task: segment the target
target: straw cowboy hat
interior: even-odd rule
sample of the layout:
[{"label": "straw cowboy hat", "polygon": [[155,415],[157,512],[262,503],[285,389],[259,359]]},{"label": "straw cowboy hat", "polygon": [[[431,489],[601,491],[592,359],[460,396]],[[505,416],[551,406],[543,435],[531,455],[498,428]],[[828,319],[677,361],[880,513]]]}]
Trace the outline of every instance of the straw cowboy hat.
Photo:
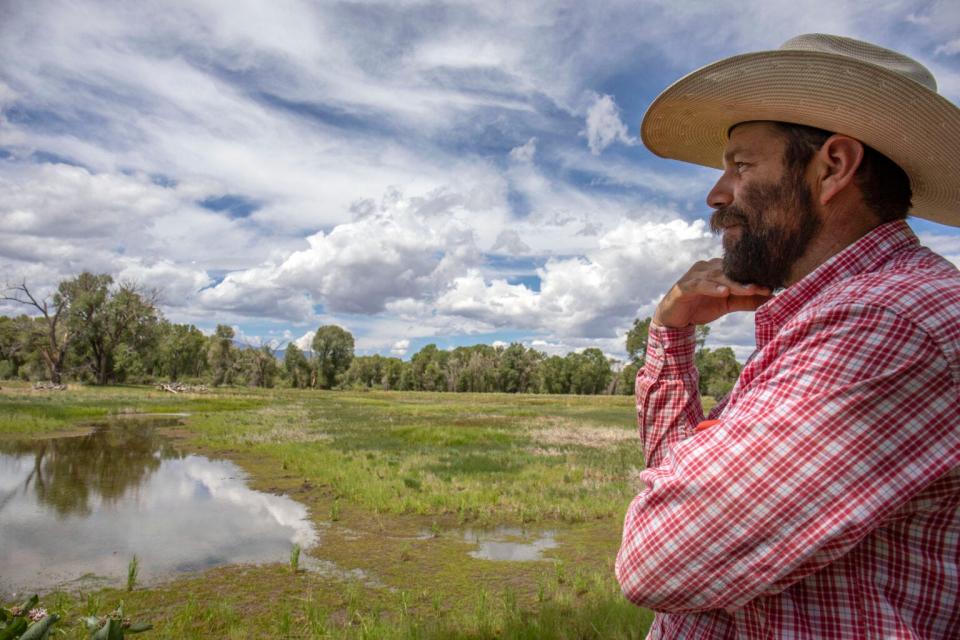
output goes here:
[{"label": "straw cowboy hat", "polygon": [[777,50],[737,55],[703,67],[680,79],[660,94],[645,113],[640,132],[645,145],[657,155],[722,169],[722,156],[730,126],[746,121],[771,120],[807,125],[854,137],[889,157],[909,175],[913,194],[912,215],[960,227],[960,109],[936,92],[936,83],[931,73],[915,60],[893,51],[850,38],[820,34],[797,35]]}]

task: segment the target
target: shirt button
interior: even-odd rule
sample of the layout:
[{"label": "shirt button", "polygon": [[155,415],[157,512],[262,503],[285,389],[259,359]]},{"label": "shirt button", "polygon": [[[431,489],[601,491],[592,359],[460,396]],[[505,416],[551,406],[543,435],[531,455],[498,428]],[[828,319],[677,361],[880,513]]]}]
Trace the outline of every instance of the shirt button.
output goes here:
[{"label": "shirt button", "polygon": [[662,344],[657,344],[654,350],[657,356],[663,356],[664,354],[664,348]]}]

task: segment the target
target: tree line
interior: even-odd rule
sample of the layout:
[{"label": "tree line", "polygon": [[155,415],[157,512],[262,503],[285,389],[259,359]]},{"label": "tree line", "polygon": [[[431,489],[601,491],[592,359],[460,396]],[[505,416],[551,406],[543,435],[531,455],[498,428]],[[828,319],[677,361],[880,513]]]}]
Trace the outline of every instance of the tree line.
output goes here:
[{"label": "tree line", "polygon": [[[157,382],[161,380],[264,387],[380,389],[387,390],[577,394],[633,394],[636,373],[643,365],[650,318],[636,319],[626,336],[627,362],[607,358],[600,349],[590,348],[563,356],[546,354],[518,343],[502,346],[481,344],[445,350],[428,343],[407,361],[394,357],[354,355],[354,339],[348,330],[332,324],[319,327],[307,352],[290,342],[280,361],[271,347],[238,346],[231,326],[219,325],[209,337],[193,325],[168,322],[158,308],[158,295],[128,282],[115,283],[110,275],[85,273],[61,282],[50,298],[37,298],[26,283],[7,288],[0,299],[19,303],[32,309],[32,315],[0,316],[0,377],[64,382],[68,379],[96,384]],[[730,348],[709,349],[704,346],[709,328],[698,327],[696,356],[702,393],[719,397],[729,391],[741,369]]]}]

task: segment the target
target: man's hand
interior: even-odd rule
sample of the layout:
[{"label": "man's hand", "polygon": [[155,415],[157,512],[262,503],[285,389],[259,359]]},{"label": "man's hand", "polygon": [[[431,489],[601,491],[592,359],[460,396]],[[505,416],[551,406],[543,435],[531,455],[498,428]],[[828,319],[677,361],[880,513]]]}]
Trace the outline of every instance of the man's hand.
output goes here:
[{"label": "man's hand", "polygon": [[680,328],[695,324],[707,324],[730,312],[754,310],[771,297],[770,289],[751,284],[744,285],[734,282],[725,276],[722,271],[722,259],[716,258],[708,261],[697,262],[668,292],[658,305],[653,317],[653,322],[663,327]]}]

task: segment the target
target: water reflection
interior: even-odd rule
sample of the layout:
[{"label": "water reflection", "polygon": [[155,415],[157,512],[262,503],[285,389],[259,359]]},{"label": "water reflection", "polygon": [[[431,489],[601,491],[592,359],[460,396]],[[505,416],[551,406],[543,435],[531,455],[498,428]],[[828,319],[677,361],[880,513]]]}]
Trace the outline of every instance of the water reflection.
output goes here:
[{"label": "water reflection", "polygon": [[89,573],[121,579],[133,554],[138,555],[144,583],[180,571],[205,568],[225,563],[285,561],[294,542],[306,547],[315,543],[316,535],[307,519],[306,507],[288,498],[261,493],[247,488],[241,469],[227,461],[179,453],[162,437],[155,421],[98,427],[88,435],[44,441],[0,443],[0,595],[27,590],[46,590]]},{"label": "water reflection", "polygon": [[464,531],[464,539],[469,542],[477,544],[477,549],[468,553],[472,557],[480,559],[506,561],[531,561],[544,560],[543,552],[558,547],[554,531],[543,531],[535,534],[516,528],[503,527],[492,530],[474,530],[468,529]]},{"label": "water reflection", "polygon": [[[160,438],[156,427],[172,419],[128,420],[113,428],[100,426],[87,435],[73,437],[31,441],[0,442],[0,454],[21,459],[16,468],[23,469],[23,458],[32,460],[29,471],[19,484],[26,491],[32,491],[38,503],[52,509],[60,520],[68,516],[88,516],[92,510],[91,500],[112,503],[143,482],[160,467],[161,460],[178,456],[177,452]],[[4,517],[3,511],[16,492],[18,486],[6,487],[22,476],[22,471],[12,472],[0,465],[0,517]]]}]

